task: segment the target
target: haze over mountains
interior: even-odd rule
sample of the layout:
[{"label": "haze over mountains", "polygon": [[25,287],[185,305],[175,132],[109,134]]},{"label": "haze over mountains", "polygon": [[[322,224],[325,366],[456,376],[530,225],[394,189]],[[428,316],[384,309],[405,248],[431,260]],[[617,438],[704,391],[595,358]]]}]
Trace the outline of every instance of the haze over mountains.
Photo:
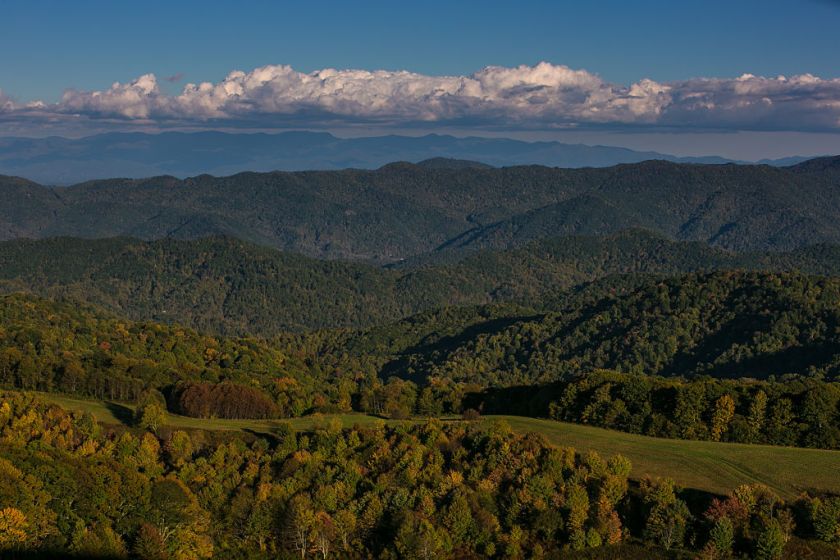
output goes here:
[{"label": "haze over mountains", "polygon": [[[327,133],[301,131],[276,134],[237,134],[218,132],[170,132],[158,134],[132,133],[107,133],[76,139],[59,137],[37,138],[0,138],[0,173],[23,177],[45,184],[65,185],[95,179],[114,177],[136,178],[166,175],[184,178],[205,173],[220,176],[246,171],[269,171],[330,170],[350,168],[374,169],[393,161],[417,162],[438,157],[471,160],[494,166],[506,166],[535,164],[568,168],[609,166],[655,159],[691,163],[723,163],[731,161],[720,157],[682,157],[650,151],[637,151],[619,147],[566,144],[558,142],[527,142],[503,138],[459,137],[434,134],[418,137],[396,135],[356,138],[339,138]],[[779,160],[759,162],[777,165],[792,165],[806,158],[791,157]]]}]

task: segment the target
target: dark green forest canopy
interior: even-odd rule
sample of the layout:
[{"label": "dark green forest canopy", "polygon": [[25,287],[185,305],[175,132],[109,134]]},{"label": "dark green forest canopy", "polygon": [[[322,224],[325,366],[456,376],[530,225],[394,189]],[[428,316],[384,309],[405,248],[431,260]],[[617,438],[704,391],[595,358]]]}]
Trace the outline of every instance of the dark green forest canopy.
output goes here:
[{"label": "dark green forest canopy", "polygon": [[604,368],[631,373],[671,376],[707,375],[724,378],[766,378],[791,372],[835,380],[840,374],[840,279],[791,273],[718,272],[693,274],[664,279],[610,278],[564,294],[550,311],[537,312],[505,308],[477,308],[425,314],[351,336],[345,345],[361,354],[379,352],[390,357],[382,371],[416,380],[437,377],[491,386],[548,382],[579,373]]},{"label": "dark green forest canopy", "polygon": [[191,241],[168,239],[148,242],[124,238],[96,240],[61,238],[0,242],[0,291],[32,291],[41,295],[87,302],[131,319],[179,323],[208,333],[271,336],[281,332],[344,327],[357,328],[386,323],[423,311],[449,306],[510,302],[535,308],[551,307],[565,289],[612,274],[648,274],[667,275],[732,268],[778,271],[799,270],[807,273],[828,275],[840,273],[840,246],[822,245],[778,253],[732,253],[697,242],[676,242],[643,230],[631,230],[604,237],[565,237],[534,241],[520,248],[501,251],[486,250],[450,258],[432,257],[391,269],[340,261],[325,261],[277,251],[230,238],[209,238]]},{"label": "dark green forest canopy", "polygon": [[18,178],[0,177],[0,190],[6,203],[0,209],[0,238],[67,236],[95,238],[127,236],[149,239],[169,237],[186,238],[224,235],[313,256],[393,262],[439,249],[461,251],[479,247],[506,248],[549,236],[577,234],[603,235],[631,227],[645,227],[675,239],[700,241],[732,250],[787,250],[823,242],[840,242],[840,179],[833,165],[818,162],[787,168],[752,165],[698,165],[651,161],[599,169],[565,169],[529,166],[496,169],[466,168],[433,168],[404,163],[391,164],[374,171],[355,170],[285,173],[243,173],[229,177],[200,176],[183,180],[165,176],[139,180],[113,179],[89,182],[66,188],[47,188]]},{"label": "dark green forest canopy", "polygon": [[26,295],[0,296],[0,341],[5,381],[29,389],[50,389],[65,385],[80,376],[99,394],[118,389],[135,396],[144,386],[163,387],[183,380],[236,381],[270,387],[276,377],[289,377],[310,388],[332,379],[368,380],[397,376],[424,384],[429,377],[485,387],[549,382],[600,368],[651,375],[767,378],[791,373],[836,380],[840,369],[840,279],[790,273],[720,272],[691,274],[669,279],[610,278],[567,293],[556,301],[554,309],[538,312],[509,304],[448,308],[425,312],[397,322],[360,331],[328,330],[264,339],[205,336],[190,329],[153,322],[134,322],[70,302],[58,303]]}]

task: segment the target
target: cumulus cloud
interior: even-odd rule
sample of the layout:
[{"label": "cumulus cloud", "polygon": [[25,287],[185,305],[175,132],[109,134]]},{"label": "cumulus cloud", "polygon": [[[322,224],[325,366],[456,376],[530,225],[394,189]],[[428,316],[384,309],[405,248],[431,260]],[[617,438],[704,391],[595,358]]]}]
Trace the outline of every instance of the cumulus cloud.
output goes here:
[{"label": "cumulus cloud", "polygon": [[166,124],[272,126],[316,126],[370,124],[405,127],[440,124],[524,130],[595,126],[652,127],[757,130],[840,130],[840,79],[823,79],[809,74],[768,78],[746,74],[736,79],[702,78],[666,83],[645,79],[628,86],[610,83],[590,72],[544,62],[534,66],[488,67],[466,76],[432,76],[403,71],[377,71],[325,69],[305,74],[285,65],[264,66],[248,72],[234,71],[217,83],[188,83],[178,95],[164,95],[154,74],[144,75],[128,83],[116,83],[102,91],[67,91],[57,104],[20,107],[0,93],[0,112],[6,115],[57,116]]},{"label": "cumulus cloud", "polygon": [[151,114],[160,114],[160,107],[166,102],[166,98],[162,96],[154,74],[146,74],[127,84],[116,82],[106,91],[80,92],[72,90],[65,92],[60,103],[54,109],[59,112],[81,113],[96,116],[116,116],[131,119],[147,119]]}]

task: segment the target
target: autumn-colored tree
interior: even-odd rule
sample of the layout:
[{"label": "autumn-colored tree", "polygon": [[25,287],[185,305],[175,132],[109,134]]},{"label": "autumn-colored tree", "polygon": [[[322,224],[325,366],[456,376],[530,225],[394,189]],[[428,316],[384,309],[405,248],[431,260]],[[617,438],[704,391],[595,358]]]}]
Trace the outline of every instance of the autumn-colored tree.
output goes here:
[{"label": "autumn-colored tree", "polygon": [[757,442],[761,441],[762,434],[764,427],[766,415],[768,400],[767,394],[762,390],[758,390],[754,396],[750,405],[747,418],[748,432],[748,437],[750,442]]},{"label": "autumn-colored tree", "polygon": [[164,451],[169,462],[176,467],[180,468],[190,460],[194,452],[194,446],[189,434],[183,430],[178,430],[171,433],[164,446]]},{"label": "autumn-colored tree", "polygon": [[203,418],[247,418],[251,419],[274,418],[280,416],[280,411],[275,403],[259,388],[231,383],[222,383],[216,384],[191,382],[181,384],[175,389],[174,399],[177,405],[177,410],[184,415]]},{"label": "autumn-colored tree", "polygon": [[346,552],[349,550],[351,541],[356,530],[357,522],[357,517],[353,512],[347,509],[341,509],[333,515],[333,521],[336,535],[340,543],[342,551]]},{"label": "autumn-colored tree", "polygon": [[286,541],[288,548],[298,553],[303,560],[312,546],[312,534],[315,523],[315,513],[312,509],[310,499],[306,496],[302,495],[294,498],[288,508],[285,518],[285,529]]},{"label": "autumn-colored tree", "polygon": [[163,472],[163,466],[160,462],[160,444],[157,438],[152,434],[147,432],[142,436],[134,454],[134,459],[141,471],[151,476],[157,476]]},{"label": "autumn-colored tree", "polygon": [[27,530],[29,525],[25,515],[20,510],[10,507],[0,509],[0,550],[5,550],[18,548],[24,545],[28,538]]},{"label": "autumn-colored tree", "polygon": [[432,560],[438,558],[445,558],[449,547],[448,536],[442,527],[435,527],[428,519],[418,519],[414,514],[409,513],[397,533],[395,543],[396,548],[401,557],[411,560]]},{"label": "autumn-colored tree", "polygon": [[149,430],[154,433],[157,433],[159,428],[166,422],[166,412],[161,406],[155,403],[150,403],[145,405],[137,410],[137,423],[138,427]]},{"label": "autumn-colored tree", "polygon": [[321,511],[315,514],[313,522],[312,538],[313,546],[323,560],[326,560],[332,548],[334,540],[336,536],[336,530],[334,522],[331,516],[325,512]]},{"label": "autumn-colored tree", "polygon": [[70,548],[74,554],[84,557],[119,557],[126,555],[126,547],[121,537],[109,525],[97,524],[91,527],[86,526],[80,519],[77,523],[71,538]]},{"label": "autumn-colored tree", "polygon": [[735,409],[735,403],[733,399],[730,395],[723,395],[715,402],[714,411],[712,416],[710,433],[712,441],[720,441],[722,437],[728,429],[734,415]]},{"label": "autumn-colored tree", "polygon": [[158,530],[154,525],[147,523],[142,523],[139,528],[132,549],[134,554],[142,560],[168,560],[169,556],[162,536]]}]

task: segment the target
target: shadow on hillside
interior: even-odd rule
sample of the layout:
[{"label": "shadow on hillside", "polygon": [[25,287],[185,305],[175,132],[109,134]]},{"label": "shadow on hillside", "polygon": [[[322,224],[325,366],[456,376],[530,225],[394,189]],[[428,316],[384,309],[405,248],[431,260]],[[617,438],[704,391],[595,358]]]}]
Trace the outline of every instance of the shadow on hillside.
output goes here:
[{"label": "shadow on hillside", "polygon": [[128,407],[112,401],[107,401],[103,404],[115,418],[125,425],[131,425],[134,417],[134,412]]},{"label": "shadow on hillside", "polygon": [[424,341],[401,352],[398,358],[385,364],[380,373],[380,377],[385,379],[391,376],[405,377],[405,369],[409,364],[411,356],[420,354],[425,356],[438,355],[445,355],[470,340],[484,334],[489,334],[506,329],[519,322],[533,321],[543,317],[542,313],[533,315],[495,318],[472,325],[453,335],[444,336],[431,342]]}]

